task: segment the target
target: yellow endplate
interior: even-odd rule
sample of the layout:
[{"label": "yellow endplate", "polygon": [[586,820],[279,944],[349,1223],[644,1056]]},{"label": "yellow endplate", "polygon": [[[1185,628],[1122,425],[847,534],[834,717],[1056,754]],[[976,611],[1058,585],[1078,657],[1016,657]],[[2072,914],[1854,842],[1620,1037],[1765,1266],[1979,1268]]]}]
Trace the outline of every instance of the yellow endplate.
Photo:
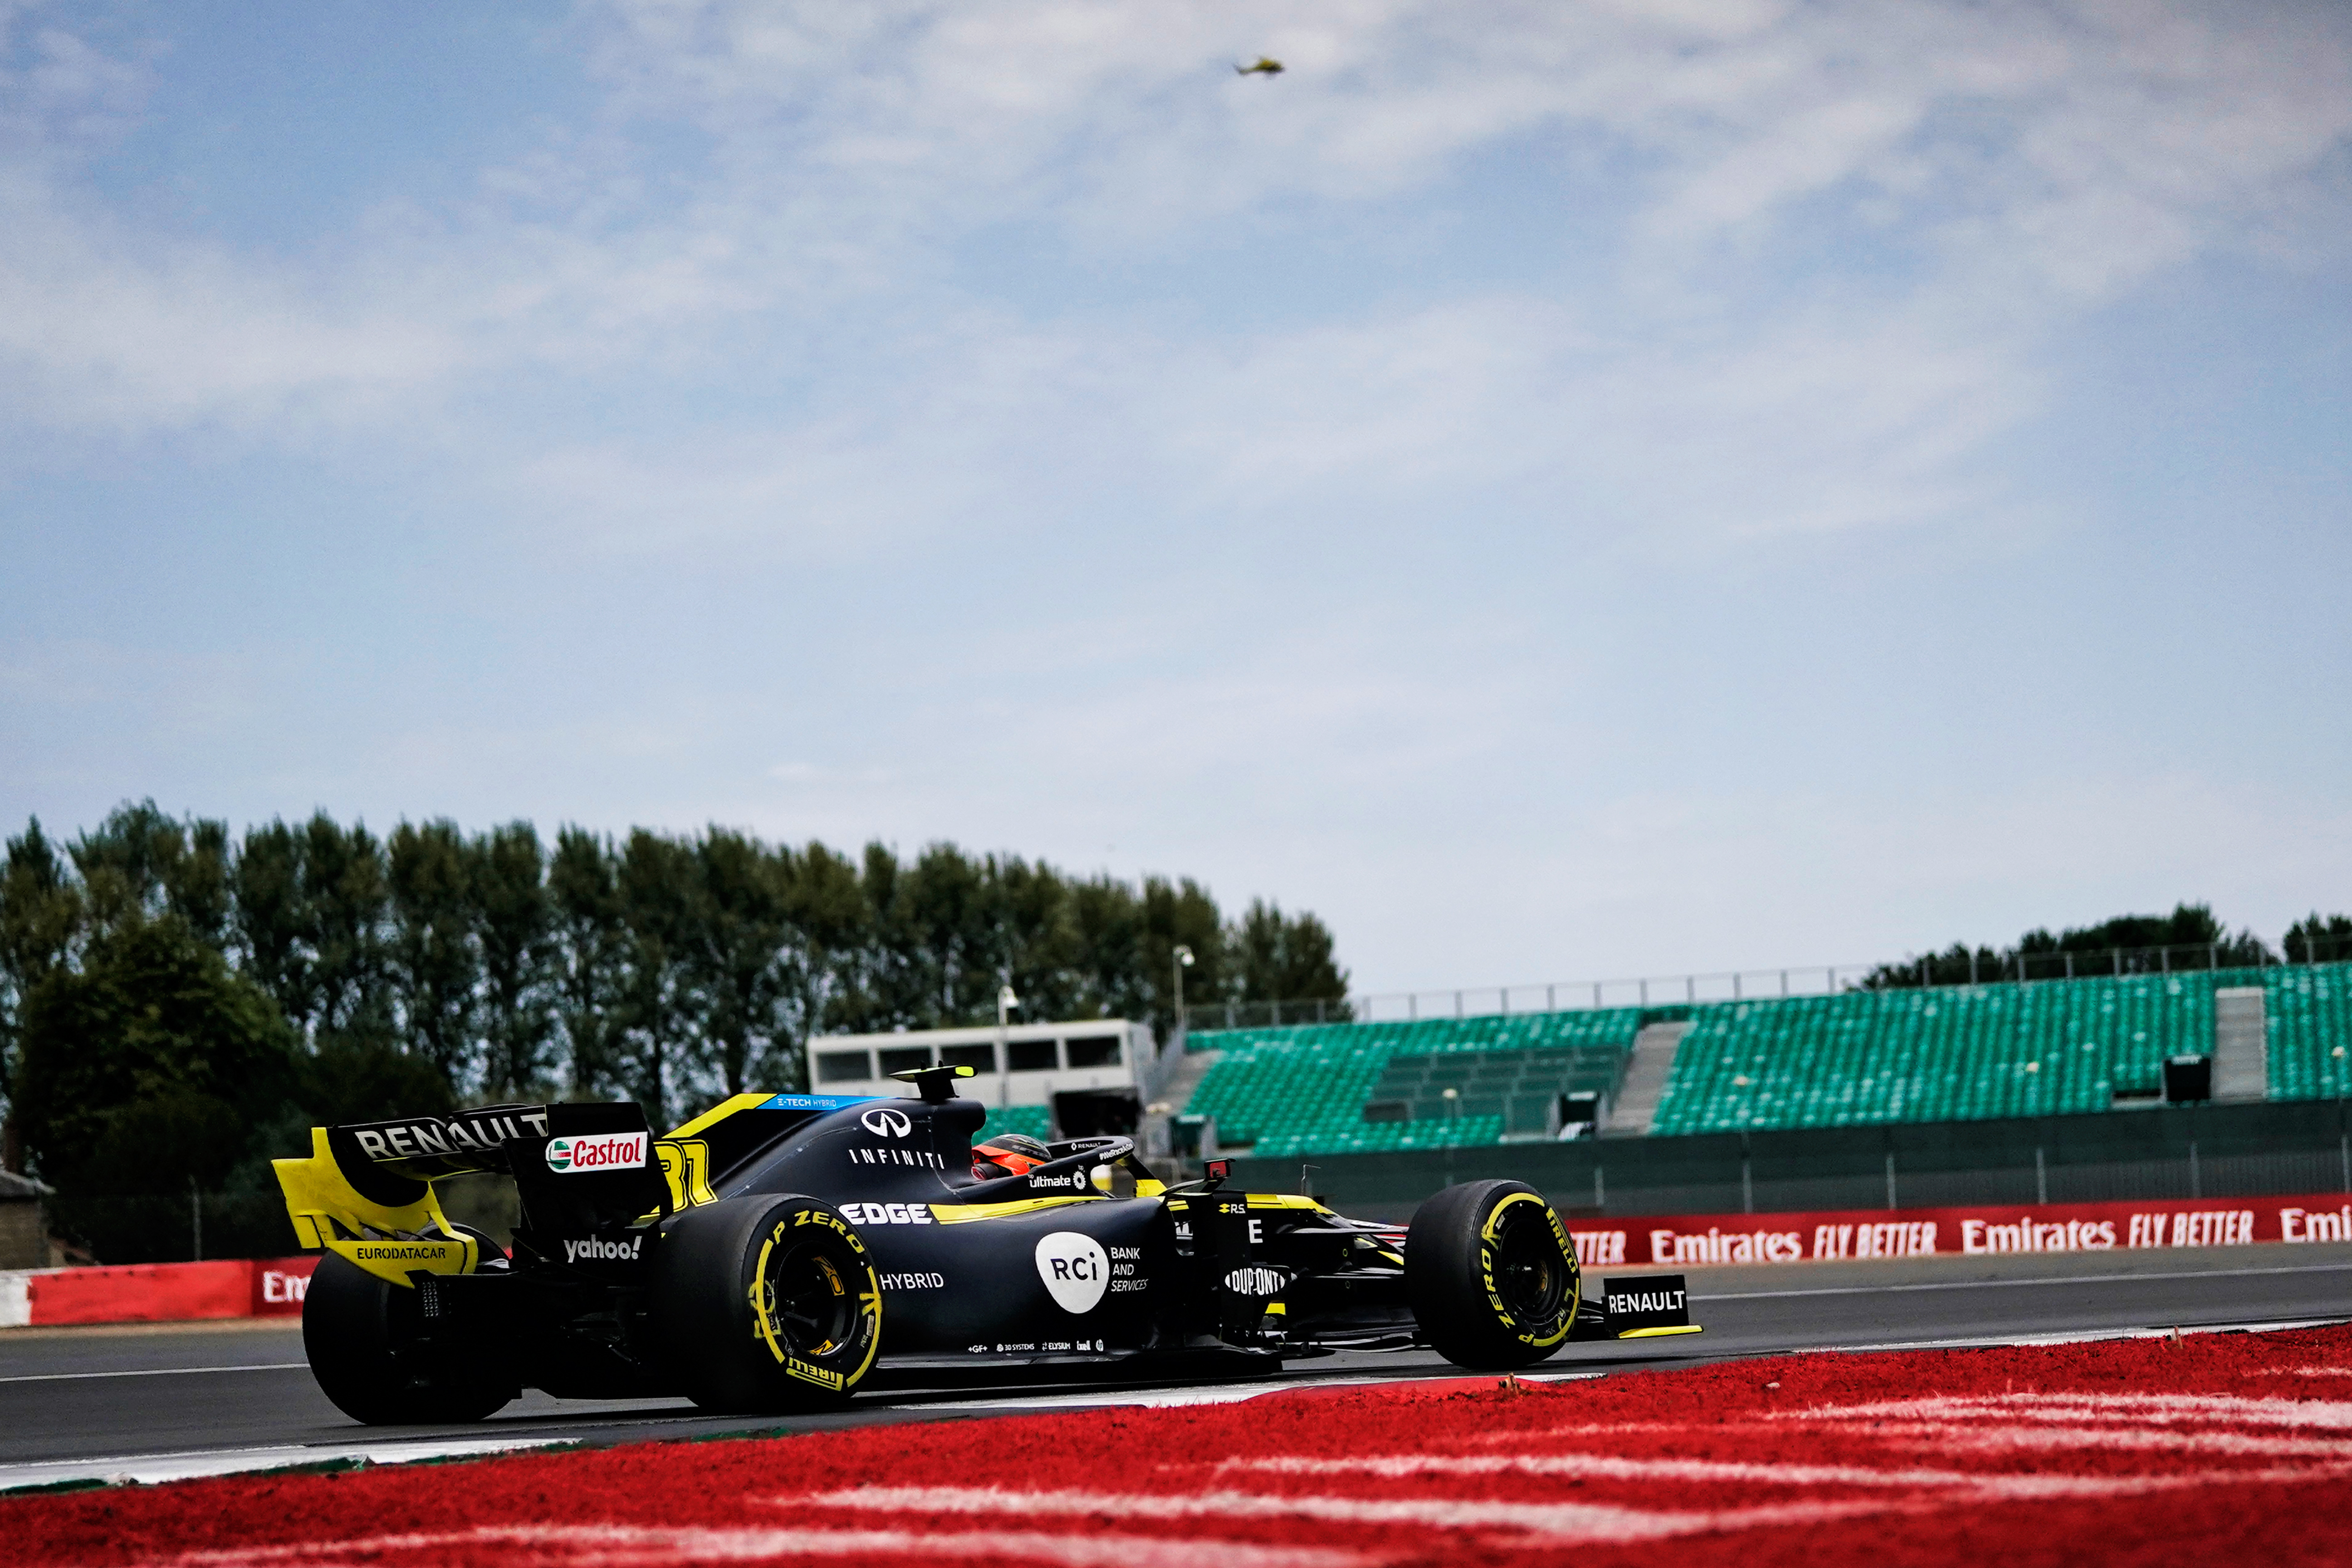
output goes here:
[{"label": "yellow endplate", "polygon": [[1684,1325],[1641,1328],[1622,1331],[1617,1336],[1620,1340],[1656,1337],[1665,1337],[1697,1333],[1703,1331],[1699,1325]]},{"label": "yellow endplate", "polygon": [[[422,1198],[406,1205],[391,1206],[374,1203],[355,1191],[332,1157],[325,1128],[313,1128],[311,1158],[272,1162],[299,1246],[306,1250],[325,1247],[376,1276],[406,1287],[411,1272],[454,1274],[473,1272],[478,1262],[478,1245],[454,1233],[428,1182]],[[388,1239],[396,1233],[416,1234],[437,1229],[446,1239],[408,1240]],[[386,1239],[360,1239],[363,1231],[374,1231]]]},{"label": "yellow endplate", "polygon": [[471,1273],[477,1260],[477,1244],[467,1238],[413,1240],[329,1240],[327,1249],[395,1284],[405,1287],[412,1284],[410,1274],[419,1272],[441,1275]]}]

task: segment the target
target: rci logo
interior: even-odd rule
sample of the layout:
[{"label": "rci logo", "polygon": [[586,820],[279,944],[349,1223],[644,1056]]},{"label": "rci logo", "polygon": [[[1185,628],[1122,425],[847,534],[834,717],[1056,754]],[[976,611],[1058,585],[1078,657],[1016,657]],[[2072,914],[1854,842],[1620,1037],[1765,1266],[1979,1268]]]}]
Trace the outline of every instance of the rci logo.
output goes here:
[{"label": "rci logo", "polygon": [[903,1138],[908,1135],[911,1130],[911,1121],[904,1112],[887,1109],[877,1109],[865,1113],[860,1120],[866,1131],[877,1136]]},{"label": "rci logo", "polygon": [[1050,1234],[1037,1243],[1034,1255],[1037,1269],[1050,1295],[1060,1308],[1076,1315],[1088,1312],[1101,1300],[1108,1283],[1108,1258],[1102,1246],[1092,1237],[1067,1231]]}]

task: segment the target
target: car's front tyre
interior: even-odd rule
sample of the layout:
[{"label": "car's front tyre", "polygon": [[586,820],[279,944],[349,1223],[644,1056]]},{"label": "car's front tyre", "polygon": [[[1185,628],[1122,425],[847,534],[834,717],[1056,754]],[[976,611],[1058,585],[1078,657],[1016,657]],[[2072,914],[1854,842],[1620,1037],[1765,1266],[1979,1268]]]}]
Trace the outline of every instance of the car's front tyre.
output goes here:
[{"label": "car's front tyre", "polygon": [[848,1400],[873,1365],[881,1342],[881,1296],[866,1247],[833,1206],[808,1196],[761,1194],[688,1209],[663,1225],[653,1258],[649,1306],[660,1356],[671,1382],[704,1408],[730,1412],[794,1412],[835,1407]]},{"label": "car's front tyre", "polygon": [[1548,1200],[1523,1183],[1486,1180],[1448,1187],[1425,1202],[1412,1219],[1404,1255],[1407,1292],[1418,1326],[1439,1353],[1459,1365],[1478,1370],[1507,1370],[1547,1360],[1569,1338],[1580,1296],[1580,1275],[1573,1245]]}]

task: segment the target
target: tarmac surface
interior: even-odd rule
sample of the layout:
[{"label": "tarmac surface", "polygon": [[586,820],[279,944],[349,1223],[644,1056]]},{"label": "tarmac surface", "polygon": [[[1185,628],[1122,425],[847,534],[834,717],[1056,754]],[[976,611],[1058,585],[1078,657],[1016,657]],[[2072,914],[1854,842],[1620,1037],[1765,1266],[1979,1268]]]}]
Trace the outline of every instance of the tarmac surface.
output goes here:
[{"label": "tarmac surface", "polygon": [[[805,1418],[707,1416],[681,1400],[580,1403],[529,1393],[487,1422],[445,1427],[367,1428],[348,1420],[319,1394],[303,1359],[299,1322],[271,1321],[0,1331],[0,1489],[88,1479],[144,1479],[365,1458],[381,1462],[543,1446],[813,1430],[866,1423],[967,1418],[1107,1404],[1181,1404],[1233,1400],[1286,1386],[1465,1376],[1429,1352],[1350,1352],[1286,1363],[1279,1372],[1238,1382],[1239,1369],[1202,1367],[1187,1381],[886,1387],[863,1394],[846,1412]],[[2179,1330],[2274,1327],[2352,1319],[2352,1245],[2270,1246],[1685,1269],[1701,1335],[1643,1342],[1571,1345],[1536,1371],[1541,1376],[1658,1373],[1738,1357],[1809,1351],[1952,1347]]]}]

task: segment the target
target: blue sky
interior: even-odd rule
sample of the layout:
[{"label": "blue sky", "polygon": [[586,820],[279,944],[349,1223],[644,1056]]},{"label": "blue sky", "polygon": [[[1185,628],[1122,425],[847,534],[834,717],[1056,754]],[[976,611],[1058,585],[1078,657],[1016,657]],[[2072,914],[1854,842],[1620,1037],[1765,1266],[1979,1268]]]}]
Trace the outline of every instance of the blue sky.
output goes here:
[{"label": "blue sky", "polygon": [[[774,837],[999,847],[1086,869],[1174,871],[1325,914],[1370,990],[1857,960],[2200,898],[2271,936],[2309,907],[2352,908],[2351,538],[2352,16],[2315,5],[1361,3],[729,5],[674,0],[392,13],[358,4],[0,6],[0,819],[84,826],[125,796],[247,822],[282,814],[750,827]],[[1271,81],[1230,68],[1263,51],[1291,67]]]}]

